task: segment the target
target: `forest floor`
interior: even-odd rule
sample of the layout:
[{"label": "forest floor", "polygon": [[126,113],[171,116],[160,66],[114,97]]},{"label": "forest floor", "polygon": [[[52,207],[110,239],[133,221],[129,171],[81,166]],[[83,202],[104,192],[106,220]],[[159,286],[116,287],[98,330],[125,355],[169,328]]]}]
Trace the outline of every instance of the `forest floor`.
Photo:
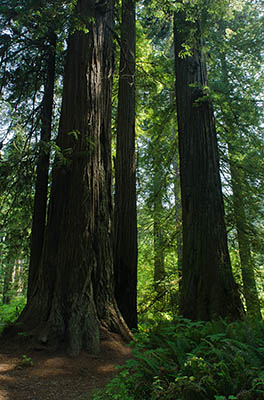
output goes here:
[{"label": "forest floor", "polygon": [[90,400],[95,389],[104,387],[110,379],[114,377],[117,373],[116,366],[124,364],[128,359],[132,357],[131,350],[122,340],[119,335],[106,333],[102,340],[100,353],[93,355],[83,352],[76,358],[69,357],[62,351],[58,351],[51,353],[45,351],[33,350],[23,344],[5,342],[0,344],[0,400]]}]

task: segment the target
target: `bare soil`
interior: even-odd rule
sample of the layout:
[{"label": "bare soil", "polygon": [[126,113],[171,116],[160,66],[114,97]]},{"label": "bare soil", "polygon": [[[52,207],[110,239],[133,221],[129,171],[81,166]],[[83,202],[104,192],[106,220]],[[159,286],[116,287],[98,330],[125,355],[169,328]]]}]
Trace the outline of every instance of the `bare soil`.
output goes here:
[{"label": "bare soil", "polygon": [[123,341],[118,334],[110,333],[105,333],[102,339],[100,353],[93,355],[83,351],[77,358],[72,358],[67,356],[64,351],[47,352],[46,350],[40,350],[32,349],[23,342],[23,344],[14,343],[10,341],[0,342],[0,400],[88,400],[92,399],[92,394],[96,388],[103,388],[111,378],[118,374],[116,366],[124,364],[128,359],[132,357],[131,350]]}]

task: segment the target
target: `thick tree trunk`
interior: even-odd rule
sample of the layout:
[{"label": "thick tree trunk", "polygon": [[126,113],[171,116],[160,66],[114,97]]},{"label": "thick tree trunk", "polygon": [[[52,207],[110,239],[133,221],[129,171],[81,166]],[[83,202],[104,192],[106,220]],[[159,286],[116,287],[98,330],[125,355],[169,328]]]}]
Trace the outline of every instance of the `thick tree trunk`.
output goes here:
[{"label": "thick tree trunk", "polygon": [[[175,13],[174,25],[175,43],[176,89],[179,136],[181,183],[183,223],[183,261],[180,312],[185,317],[193,319],[209,320],[220,317],[228,317],[234,319],[241,317],[243,309],[238,290],[233,278],[227,243],[227,238],[224,217],[224,210],[220,180],[216,133],[212,107],[205,93],[207,82],[206,66],[202,53],[199,24],[186,21],[183,13]],[[191,29],[196,29],[197,40],[193,46],[191,55],[181,56],[184,49],[182,45],[188,36]]]},{"label": "thick tree trunk", "polygon": [[36,173],[36,180],[34,204],[32,220],[31,247],[28,284],[28,298],[30,298],[35,285],[43,246],[45,226],[46,222],[47,206],[48,182],[50,152],[48,146],[51,136],[52,113],[53,105],[53,98],[55,75],[56,53],[56,35],[52,32],[49,37],[49,47],[47,63],[47,73],[42,108],[41,124],[42,124],[41,130],[40,145]]},{"label": "thick tree trunk", "polygon": [[31,329],[42,343],[50,343],[53,338],[57,342],[64,341],[70,355],[78,355],[82,347],[94,353],[99,350],[99,325],[129,334],[115,304],[113,282],[112,228],[111,224],[112,212],[111,189],[111,96],[113,67],[112,36],[112,23],[114,0],[98,3],[93,0],[79,0],[76,7],[73,32],[69,39],[64,81],[63,98],[58,138],[59,152],[54,166],[48,217],[48,221],[38,279],[28,303],[19,321],[27,330]]},{"label": "thick tree trunk", "polygon": [[115,237],[114,256],[115,278],[115,296],[120,310],[125,320],[130,328],[137,328],[137,225],[136,202],[136,182],[135,159],[135,61],[136,43],[135,20],[135,0],[122,0],[122,7],[121,41],[120,56],[119,89],[117,127],[116,181],[115,194]]}]

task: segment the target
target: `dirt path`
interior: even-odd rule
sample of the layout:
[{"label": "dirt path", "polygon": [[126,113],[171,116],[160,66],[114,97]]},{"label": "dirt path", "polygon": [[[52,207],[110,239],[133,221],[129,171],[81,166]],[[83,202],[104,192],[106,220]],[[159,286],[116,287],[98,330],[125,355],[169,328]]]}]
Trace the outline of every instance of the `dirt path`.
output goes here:
[{"label": "dirt path", "polygon": [[0,400],[90,400],[93,389],[104,387],[109,380],[116,374],[116,365],[124,364],[131,356],[131,351],[116,334],[108,334],[101,343],[101,350],[99,354],[94,356],[84,352],[77,358],[71,358],[62,353],[57,352],[48,354],[46,352],[34,350],[27,351],[16,346],[12,347],[0,344]]}]

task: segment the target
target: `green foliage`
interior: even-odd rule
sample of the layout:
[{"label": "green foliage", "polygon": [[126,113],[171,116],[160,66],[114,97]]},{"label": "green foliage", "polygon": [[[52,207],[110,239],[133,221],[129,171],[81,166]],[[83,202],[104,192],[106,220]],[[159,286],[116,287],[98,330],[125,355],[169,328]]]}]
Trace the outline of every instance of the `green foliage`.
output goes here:
[{"label": "green foliage", "polygon": [[[263,3],[256,1],[233,2],[234,8],[232,17],[210,21],[212,28],[208,31],[206,47],[208,52],[209,80],[210,94],[213,100],[219,137],[223,190],[225,198],[227,228],[229,232],[229,239],[231,256],[234,262],[236,274],[239,278],[241,266],[251,265],[256,267],[257,287],[259,294],[263,296],[263,198],[264,194],[262,182],[263,178],[263,157],[261,151],[263,144],[263,87],[264,77],[262,64],[263,52]],[[248,249],[247,261],[243,257],[240,264],[238,255],[243,247]],[[244,296],[249,285],[244,283]],[[238,235],[239,229],[244,235]]]},{"label": "green foliage", "polygon": [[63,64],[65,45],[65,28],[68,24],[69,14],[68,5],[62,0],[51,2],[40,0],[25,1],[3,0],[0,6],[0,74],[1,99],[0,108],[0,207],[1,211],[0,220],[0,290],[4,297],[16,294],[15,287],[19,292],[26,289],[27,269],[29,256],[31,221],[33,205],[36,160],[40,148],[48,153],[52,144],[39,143],[39,139],[43,118],[42,110],[44,86],[46,82],[49,56],[54,42],[54,34],[58,33],[58,45],[57,58],[58,64]]},{"label": "green foliage", "polygon": [[[25,133],[17,127],[11,140],[7,143],[0,159],[0,197],[1,219],[0,226],[1,230],[0,237],[0,283],[2,286],[4,279],[6,282],[6,287],[0,291],[6,296],[5,290],[9,291],[16,287],[22,290],[27,286],[23,284],[27,275],[27,270],[23,267],[28,265],[32,204],[32,191],[35,174],[34,173],[34,157],[32,153],[32,146],[28,143]],[[24,275],[22,280],[22,268]]]},{"label": "green foliage", "polygon": [[251,322],[245,321],[230,324],[224,321],[206,323],[201,321],[193,322],[182,318],[178,318],[171,322],[155,324],[148,330],[142,331],[136,336],[137,342],[133,351],[134,356],[121,370],[120,374],[105,389],[94,394],[93,400],[117,399],[132,400],[155,400],[159,399],[168,400],[204,400],[212,399],[221,400],[234,399],[257,400],[263,399],[264,393],[264,324],[260,322]]},{"label": "green foliage", "polygon": [[[173,178],[171,162],[176,146],[172,139],[171,128],[175,128],[175,107],[173,103],[173,88],[172,51],[168,46],[172,45],[171,22],[173,12],[184,11],[188,21],[194,22],[198,11],[203,39],[203,50],[207,59],[209,78],[208,87],[202,88],[205,92],[197,101],[207,101],[209,97],[214,104],[220,147],[221,169],[226,212],[226,220],[229,237],[230,250],[237,281],[242,285],[235,215],[229,162],[228,145],[232,150],[232,161],[238,170],[244,172],[239,183],[242,197],[244,201],[244,226],[256,271],[258,293],[263,297],[263,216],[263,110],[263,3],[259,0],[254,1],[226,0],[188,0],[184,1],[160,0],[145,0],[143,9],[139,8],[138,25],[138,69],[138,98],[143,108],[138,107],[138,175],[139,265],[139,310],[148,312],[139,319],[148,320],[164,309],[164,302],[155,300],[157,296],[153,283],[154,255],[153,224],[154,220],[153,205],[156,198],[160,195],[162,206],[156,215],[162,232],[162,250],[166,253],[174,253],[170,264],[165,258],[165,269],[168,277],[174,266],[175,281],[178,260],[176,254],[176,233],[181,227],[175,223],[173,208],[172,182]],[[193,44],[196,34],[195,27],[191,32],[191,37],[186,37],[186,46]],[[152,167],[157,159],[158,173]],[[226,77],[223,72],[223,63],[226,64]]]},{"label": "green foliage", "polygon": [[24,354],[22,358],[22,359],[18,365],[19,368],[32,367],[34,365],[33,362],[32,358],[27,356],[27,355]]},{"label": "green foliage", "polygon": [[[177,132],[175,119],[174,88],[174,76],[172,50],[173,41],[172,30],[172,14],[166,19],[161,7],[154,2],[146,1],[138,14],[137,23],[137,86],[138,90],[137,119],[137,151],[138,205],[138,290],[139,318],[142,323],[148,321],[172,310],[171,298],[176,296],[178,290],[177,255],[177,234],[180,229],[180,223],[176,223],[175,190],[176,175],[174,166],[177,150]],[[160,280],[159,289],[157,293],[157,280]]]},{"label": "green foliage", "polygon": [[0,334],[6,326],[15,321],[22,311],[25,306],[26,302],[26,298],[23,296],[16,296],[18,297],[14,297],[8,305],[0,305]]}]

